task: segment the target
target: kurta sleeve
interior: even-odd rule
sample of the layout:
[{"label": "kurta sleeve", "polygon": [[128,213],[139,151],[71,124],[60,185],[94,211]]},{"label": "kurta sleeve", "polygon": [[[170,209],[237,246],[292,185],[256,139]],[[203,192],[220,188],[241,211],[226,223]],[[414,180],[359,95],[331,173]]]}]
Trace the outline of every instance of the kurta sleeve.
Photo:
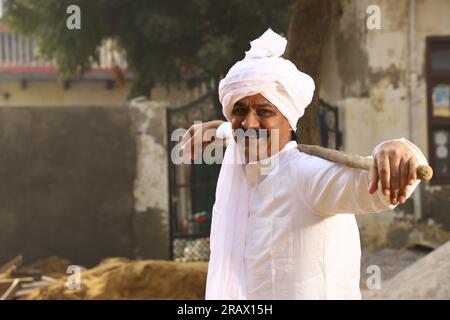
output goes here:
[{"label": "kurta sleeve", "polygon": [[[301,160],[296,163],[296,179],[298,179],[298,186],[302,196],[313,211],[322,216],[328,216],[340,213],[373,213],[393,209],[397,206],[390,203],[390,198],[382,193],[380,181],[377,191],[372,195],[368,192],[370,182],[369,171],[351,168],[317,157],[304,154]],[[424,165],[428,164],[427,160],[418,147],[406,139],[402,138],[388,141],[399,141],[409,145],[417,157],[418,163]],[[420,182],[418,179],[407,191],[407,197],[408,199]],[[389,142],[385,141],[375,147],[371,158],[385,142]]]}]

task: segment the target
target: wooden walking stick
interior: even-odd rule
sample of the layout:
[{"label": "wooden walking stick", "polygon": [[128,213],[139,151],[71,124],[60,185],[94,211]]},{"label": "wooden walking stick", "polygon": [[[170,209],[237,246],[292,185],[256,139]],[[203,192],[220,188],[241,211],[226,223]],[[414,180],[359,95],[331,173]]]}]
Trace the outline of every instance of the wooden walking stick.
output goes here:
[{"label": "wooden walking stick", "polygon": [[[324,159],[346,166],[365,170],[369,170],[373,164],[373,159],[365,157],[359,155],[347,154],[342,151],[330,149],[315,145],[309,145],[299,144],[298,146],[299,150],[305,153],[323,158]],[[424,180],[431,180],[433,173],[433,171],[431,167],[427,165],[419,165],[417,169],[417,179]]]}]

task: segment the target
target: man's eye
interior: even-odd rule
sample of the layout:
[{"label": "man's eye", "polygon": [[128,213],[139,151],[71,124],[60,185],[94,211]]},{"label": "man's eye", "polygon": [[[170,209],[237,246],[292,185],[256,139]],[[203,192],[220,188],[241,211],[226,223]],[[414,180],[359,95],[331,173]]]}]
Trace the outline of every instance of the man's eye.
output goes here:
[{"label": "man's eye", "polygon": [[258,115],[263,116],[269,116],[273,114],[274,113],[270,110],[266,109],[262,109],[257,111]]},{"label": "man's eye", "polygon": [[235,115],[244,115],[246,111],[244,108],[235,108],[232,113]]}]

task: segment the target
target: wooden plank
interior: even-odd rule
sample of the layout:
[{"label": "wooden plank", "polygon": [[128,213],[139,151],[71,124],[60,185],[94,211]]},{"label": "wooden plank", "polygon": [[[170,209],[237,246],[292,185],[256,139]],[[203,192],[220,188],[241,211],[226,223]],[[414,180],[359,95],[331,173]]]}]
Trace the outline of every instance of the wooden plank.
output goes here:
[{"label": "wooden plank", "polygon": [[43,280],[48,282],[52,282],[56,280],[55,278],[43,275],[41,278]]},{"label": "wooden plank", "polygon": [[42,276],[42,272],[40,270],[24,269],[18,269],[20,270],[16,270],[11,273],[11,278],[15,278],[32,277],[36,280],[40,280]]},{"label": "wooden plank", "polygon": [[14,279],[9,287],[3,294],[0,298],[0,300],[11,300],[14,296],[15,292],[19,289],[18,286],[20,282],[19,279]]},{"label": "wooden plank", "polygon": [[49,285],[52,282],[44,281],[35,281],[30,283],[24,284],[22,284],[22,288],[25,289],[37,288],[40,287]]},{"label": "wooden plank", "polygon": [[35,289],[23,289],[19,290],[15,293],[15,297],[19,297],[30,294],[31,293],[35,291],[37,289],[33,288]]},{"label": "wooden plank", "polygon": [[6,291],[11,285],[13,281],[13,279],[5,279],[0,282],[0,296],[2,296],[5,291],[6,293]]},{"label": "wooden plank", "polygon": [[18,267],[22,264],[23,260],[23,258],[21,254],[18,255],[1,266],[0,267],[0,274],[3,273],[4,273],[10,269],[11,269],[12,266]]},{"label": "wooden plank", "polygon": [[0,279],[0,284],[9,283],[11,283],[14,279],[18,279],[20,282],[21,283],[29,283],[34,281],[36,280],[32,277],[21,277],[12,279],[11,278],[7,279]]}]

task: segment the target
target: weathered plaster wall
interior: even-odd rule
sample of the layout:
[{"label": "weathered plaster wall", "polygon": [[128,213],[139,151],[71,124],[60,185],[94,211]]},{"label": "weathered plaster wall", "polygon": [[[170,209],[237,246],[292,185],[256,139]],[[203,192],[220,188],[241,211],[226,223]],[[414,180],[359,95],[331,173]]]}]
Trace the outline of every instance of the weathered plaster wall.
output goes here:
[{"label": "weathered plaster wall", "polygon": [[[343,134],[344,150],[353,153],[369,155],[377,144],[384,140],[401,137],[406,137],[418,145],[428,158],[427,127],[427,117],[425,65],[426,36],[450,35],[450,20],[447,15],[450,10],[450,2],[445,0],[417,0],[415,14],[415,43],[417,55],[417,81],[414,88],[410,87],[410,48],[409,39],[410,23],[409,0],[392,1],[388,0],[353,0],[344,2],[343,13],[332,28],[329,40],[324,50],[321,66],[320,96],[329,103],[339,106]],[[430,217],[450,229],[450,200],[450,188],[445,186],[439,187],[430,187],[428,183],[422,183],[422,214],[424,219]],[[371,235],[394,222],[394,213],[386,213],[381,215],[365,215],[358,218],[360,227]],[[368,30],[366,23],[368,15],[366,11],[368,6],[376,4],[381,8],[381,30]],[[416,120],[414,128],[410,128],[410,108],[414,102],[417,107],[415,113]],[[412,202],[396,209],[397,213],[411,213],[413,209]],[[410,129],[414,131],[415,138],[410,136]],[[413,100],[409,90],[413,91]]]},{"label": "weathered plaster wall", "polygon": [[[370,154],[374,146],[383,140],[397,137],[408,136],[407,53],[407,44],[408,10],[407,1],[371,1],[362,0],[348,2],[334,27],[324,53],[322,67],[321,97],[333,104],[337,104],[345,109],[344,118],[344,146],[346,151],[364,154]],[[370,4],[377,4],[381,7],[382,30],[368,30],[366,26],[367,15],[366,10]]]},{"label": "weathered plaster wall", "polygon": [[136,141],[137,160],[136,165],[136,177],[133,190],[135,201],[134,207],[135,211],[134,221],[135,255],[140,258],[169,259],[169,217],[168,198],[169,194],[168,179],[168,166],[166,116],[166,104],[150,101],[138,102],[134,101],[129,104],[129,109],[132,121],[132,131]]}]

